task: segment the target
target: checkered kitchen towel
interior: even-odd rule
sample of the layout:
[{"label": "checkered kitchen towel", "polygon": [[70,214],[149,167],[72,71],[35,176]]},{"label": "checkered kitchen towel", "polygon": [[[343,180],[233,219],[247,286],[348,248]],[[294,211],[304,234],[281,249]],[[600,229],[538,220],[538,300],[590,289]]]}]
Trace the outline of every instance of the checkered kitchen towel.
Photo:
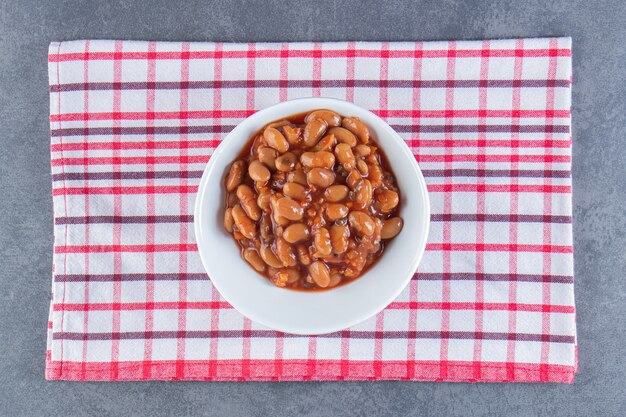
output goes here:
[{"label": "checkered kitchen towel", "polygon": [[[54,266],[46,372],[47,379],[98,380],[198,379],[211,380],[288,380],[391,379],[467,381],[540,381],[571,382],[577,369],[571,216],[571,149],[570,116],[571,51],[569,38],[464,42],[392,43],[317,43],[249,44],[88,41],[53,43],[49,51],[51,154],[55,227]],[[205,164],[221,139],[240,121],[257,110],[284,100],[309,96],[329,96],[352,101],[386,119],[411,147],[426,177],[432,205],[432,224],[427,250],[418,271],[406,290],[385,310],[368,321],[335,334],[310,337],[277,333],[244,318],[220,297],[203,270],[194,242],[192,213],[196,190]]]}]

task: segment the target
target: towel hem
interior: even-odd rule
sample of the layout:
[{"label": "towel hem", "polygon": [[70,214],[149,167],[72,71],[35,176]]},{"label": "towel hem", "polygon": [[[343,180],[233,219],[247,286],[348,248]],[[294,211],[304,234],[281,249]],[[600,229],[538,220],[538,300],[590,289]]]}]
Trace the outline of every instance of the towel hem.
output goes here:
[{"label": "towel hem", "polygon": [[443,382],[534,382],[573,383],[576,370],[574,366],[518,363],[447,361],[404,361],[308,360],[205,360],[167,361],[95,362],[89,363],[64,361],[62,367],[60,361],[51,361],[49,354],[46,363],[46,380],[99,381],[189,380],[206,381],[303,381],[322,380],[329,381],[352,380],[405,380]]}]

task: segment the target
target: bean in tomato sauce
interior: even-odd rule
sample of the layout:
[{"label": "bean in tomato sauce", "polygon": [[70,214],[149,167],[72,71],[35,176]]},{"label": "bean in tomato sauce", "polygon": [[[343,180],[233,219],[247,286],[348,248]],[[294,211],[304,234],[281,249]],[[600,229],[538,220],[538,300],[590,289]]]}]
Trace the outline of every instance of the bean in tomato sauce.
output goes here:
[{"label": "bean in tomato sauce", "polygon": [[224,214],[224,227],[234,238],[245,261],[277,286],[291,289],[312,291],[335,287],[349,282],[364,274],[383,254],[386,243],[401,233],[403,221],[399,214],[400,193],[391,167],[366,124],[356,117],[345,117],[329,109],[316,109],[304,114],[299,114],[269,123],[253,135],[229,170],[225,179],[226,207]]}]

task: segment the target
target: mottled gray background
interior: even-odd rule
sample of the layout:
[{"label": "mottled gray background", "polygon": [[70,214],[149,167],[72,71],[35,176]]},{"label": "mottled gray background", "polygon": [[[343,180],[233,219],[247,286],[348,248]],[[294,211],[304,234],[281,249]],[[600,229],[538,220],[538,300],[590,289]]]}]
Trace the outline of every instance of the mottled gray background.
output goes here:
[{"label": "mottled gray background", "polygon": [[[2,0],[0,7],[0,416],[217,415],[252,416],[333,415],[403,415],[626,416],[626,310],[626,131],[626,2],[577,0],[452,1],[299,1],[289,5],[284,0],[219,2],[170,0],[151,1],[102,1]],[[118,38],[125,39],[210,41],[415,40],[471,39],[542,36],[573,36],[574,75],[573,104],[574,161],[574,239],[580,368],[574,384],[471,384],[400,382],[316,383],[90,383],[46,382],[44,378],[45,333],[51,272],[52,222],[47,79],[47,45],[54,40]]]}]

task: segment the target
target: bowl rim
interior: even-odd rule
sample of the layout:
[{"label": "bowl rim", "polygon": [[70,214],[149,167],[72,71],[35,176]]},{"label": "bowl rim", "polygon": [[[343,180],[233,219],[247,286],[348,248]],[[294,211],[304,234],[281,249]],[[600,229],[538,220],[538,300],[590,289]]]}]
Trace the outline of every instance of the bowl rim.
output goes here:
[{"label": "bowl rim", "polygon": [[[409,283],[423,257],[430,229],[430,200],[426,183],[420,168],[412,152],[403,140],[388,123],[374,113],[350,101],[324,97],[304,97],[280,102],[260,110],[254,113],[241,121],[225,136],[213,152],[203,171],[202,177],[197,189],[194,207],[194,231],[198,253],[205,271],[210,276],[213,269],[211,264],[203,254],[209,242],[205,240],[201,224],[203,220],[202,202],[207,191],[207,185],[219,158],[223,151],[228,145],[229,138],[238,136],[239,132],[252,125],[261,127],[277,118],[265,116],[282,109],[286,109],[295,104],[311,102],[310,110],[321,108],[328,108],[332,110],[333,104],[351,107],[361,112],[369,114],[378,124],[375,129],[382,129],[399,144],[402,151],[410,160],[410,164],[417,178],[420,187],[416,187],[423,202],[423,230],[416,253],[403,269],[406,276],[391,294],[378,302],[375,307],[349,320],[338,320],[339,325],[330,324],[325,326],[319,326],[315,329],[304,329],[291,326],[277,325],[271,321],[257,315],[246,306],[232,300],[222,287],[219,279],[210,278],[212,283],[220,294],[233,308],[246,317],[253,321],[269,328],[287,333],[301,335],[313,335],[330,333],[351,327],[377,314],[393,302]],[[323,294],[334,290],[319,292],[304,292],[279,289],[283,291],[302,294]],[[363,278],[359,277],[354,281],[336,289],[347,287]],[[296,111],[287,112],[283,117],[299,113]],[[389,153],[385,152],[389,160]],[[224,190],[220,190],[221,196]]]}]

